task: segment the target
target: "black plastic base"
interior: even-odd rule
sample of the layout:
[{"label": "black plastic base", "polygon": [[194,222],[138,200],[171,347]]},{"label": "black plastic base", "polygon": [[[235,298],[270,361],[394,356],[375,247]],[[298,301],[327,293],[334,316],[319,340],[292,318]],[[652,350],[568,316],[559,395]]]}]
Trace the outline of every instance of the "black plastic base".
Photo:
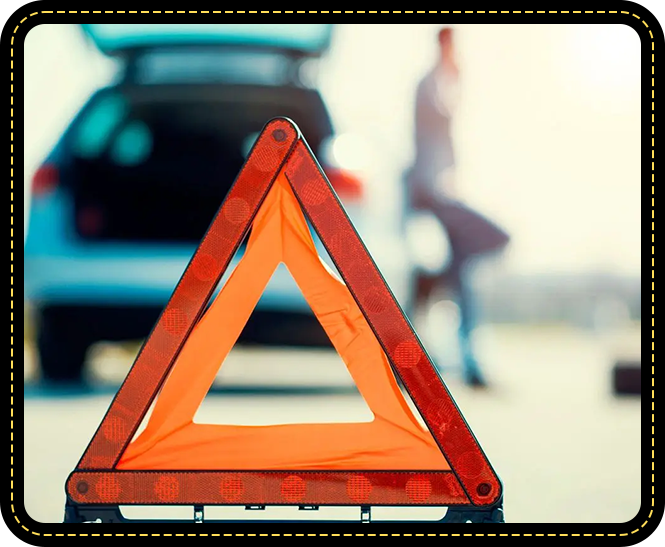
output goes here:
[{"label": "black plastic base", "polygon": [[[128,519],[123,516],[118,506],[90,505],[79,505],[68,502],[65,508],[65,514],[64,523],[235,523],[308,523],[313,522],[318,523],[371,522],[371,506],[361,506],[358,520],[272,520],[250,519],[208,520],[204,519],[204,510],[202,506],[194,506],[192,519],[183,520],[137,519]],[[499,503],[489,508],[457,507],[449,507],[447,513],[441,520],[433,521],[379,521],[383,522],[426,522],[449,523],[505,523],[502,505]]]}]

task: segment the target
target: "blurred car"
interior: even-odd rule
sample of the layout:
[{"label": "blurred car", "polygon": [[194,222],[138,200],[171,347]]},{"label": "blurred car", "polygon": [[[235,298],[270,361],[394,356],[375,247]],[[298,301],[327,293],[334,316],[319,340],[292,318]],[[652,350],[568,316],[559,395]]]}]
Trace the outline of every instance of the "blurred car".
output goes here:
[{"label": "blurred car", "polygon": [[[32,178],[28,231],[25,247],[25,299],[35,307],[37,325],[37,343],[43,379],[54,381],[80,381],[87,351],[95,341],[141,339],[149,332],[232,183],[262,126],[274,116],[287,116],[297,122],[399,301],[408,308],[413,287],[413,264],[408,257],[399,219],[387,221],[386,210],[369,205],[371,169],[362,173],[345,167],[344,158],[357,152],[352,135],[336,135],[323,97],[310,81],[312,69],[330,44],[332,25],[83,25],[86,34],[101,52],[118,59],[122,68],[116,82],[92,94]],[[325,336],[285,266],[279,266],[241,338],[261,342],[320,343]],[[229,271],[243,254],[241,248]],[[321,255],[327,255],[315,236]]]}]

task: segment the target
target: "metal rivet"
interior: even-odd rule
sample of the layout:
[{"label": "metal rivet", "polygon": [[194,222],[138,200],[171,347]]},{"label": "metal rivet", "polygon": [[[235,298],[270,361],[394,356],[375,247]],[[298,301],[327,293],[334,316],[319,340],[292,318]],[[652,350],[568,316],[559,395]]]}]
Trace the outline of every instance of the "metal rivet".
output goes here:
[{"label": "metal rivet", "polygon": [[89,487],[88,483],[84,481],[79,481],[81,482],[78,482],[76,487],[77,491],[81,494],[85,494],[89,491]]},{"label": "metal rivet", "polygon": [[277,129],[273,131],[272,135],[276,142],[282,142],[286,140],[287,136],[286,132],[282,129]]},{"label": "metal rivet", "polygon": [[492,488],[490,484],[486,483],[482,483],[478,485],[477,489],[477,493],[481,496],[486,496],[491,492]]}]

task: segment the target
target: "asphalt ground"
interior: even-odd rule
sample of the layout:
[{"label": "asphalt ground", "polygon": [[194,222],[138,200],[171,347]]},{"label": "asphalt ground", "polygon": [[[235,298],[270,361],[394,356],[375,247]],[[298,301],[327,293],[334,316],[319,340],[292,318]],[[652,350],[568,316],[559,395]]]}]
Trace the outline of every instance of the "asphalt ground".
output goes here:
[{"label": "asphalt ground", "polygon": [[[611,391],[611,369],[615,359],[639,348],[639,328],[606,336],[559,327],[504,327],[480,328],[476,339],[490,383],[488,390],[474,390],[462,384],[455,368],[443,369],[443,377],[504,484],[506,519],[512,522],[624,522],[634,517],[640,505],[640,397],[615,397]],[[352,421],[371,420],[371,415],[339,357],[330,349],[238,348],[229,355],[212,393],[205,400],[196,417],[197,422],[249,424]],[[131,363],[133,348],[101,345],[91,355],[91,368],[96,378],[95,389],[86,394],[47,393],[31,383],[35,367],[33,347],[25,343],[25,475],[23,479],[27,512],[41,522],[62,522],[65,479],[82,454]],[[375,518],[431,518],[443,513],[438,508],[415,511],[402,508],[384,508],[373,512]],[[326,515],[357,515],[357,508],[328,511]],[[266,512],[266,516],[283,516],[294,509],[277,508]],[[133,515],[161,516],[152,509],[139,509]],[[313,518],[317,515],[300,513],[298,517]]]}]

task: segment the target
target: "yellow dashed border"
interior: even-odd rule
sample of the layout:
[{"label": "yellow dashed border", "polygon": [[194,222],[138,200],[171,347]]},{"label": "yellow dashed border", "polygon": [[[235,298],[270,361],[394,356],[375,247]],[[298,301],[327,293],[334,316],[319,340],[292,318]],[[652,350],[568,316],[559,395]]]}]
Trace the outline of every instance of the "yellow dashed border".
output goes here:
[{"label": "yellow dashed border", "polygon": [[[408,537],[448,536],[453,537],[479,536],[498,537],[520,536],[531,537],[561,536],[565,537],[594,536],[621,537],[636,534],[644,528],[652,517],[655,505],[654,488],[654,412],[654,392],[653,388],[654,366],[654,321],[653,317],[654,303],[654,157],[654,48],[655,44],[653,33],[646,22],[639,15],[624,11],[482,11],[471,11],[37,11],[22,19],[12,32],[10,53],[11,59],[11,134],[11,153],[10,157],[11,169],[11,372],[11,508],[15,520],[26,531],[36,536],[51,537],[97,537],[116,536],[139,537],[159,536],[170,537],[194,537],[198,536],[223,537],[245,536],[250,537],[268,537],[272,536],[299,537],[321,536],[342,537],[352,536],[385,537],[395,536]],[[651,41],[651,113],[651,137],[652,211],[652,351],[652,360],[651,421],[652,425],[651,478],[651,507],[648,517],[641,525],[630,532],[617,534],[607,533],[582,534],[578,533],[533,533],[437,533],[423,534],[397,533],[389,534],[357,533],[353,534],[329,533],[270,533],[228,533],[224,534],[208,533],[178,533],[174,534],[164,533],[42,533],[31,530],[21,523],[14,508],[14,464],[13,460],[14,436],[13,418],[14,402],[14,351],[13,336],[14,332],[13,299],[13,247],[14,239],[13,222],[14,218],[13,205],[13,167],[14,153],[13,149],[14,97],[13,80],[14,75],[13,56],[15,35],[19,28],[28,18],[41,14],[90,14],[112,13],[123,14],[153,14],[265,14],[269,13],[280,14],[354,14],[475,14],[614,14],[629,15],[639,20],[647,28]]]}]

